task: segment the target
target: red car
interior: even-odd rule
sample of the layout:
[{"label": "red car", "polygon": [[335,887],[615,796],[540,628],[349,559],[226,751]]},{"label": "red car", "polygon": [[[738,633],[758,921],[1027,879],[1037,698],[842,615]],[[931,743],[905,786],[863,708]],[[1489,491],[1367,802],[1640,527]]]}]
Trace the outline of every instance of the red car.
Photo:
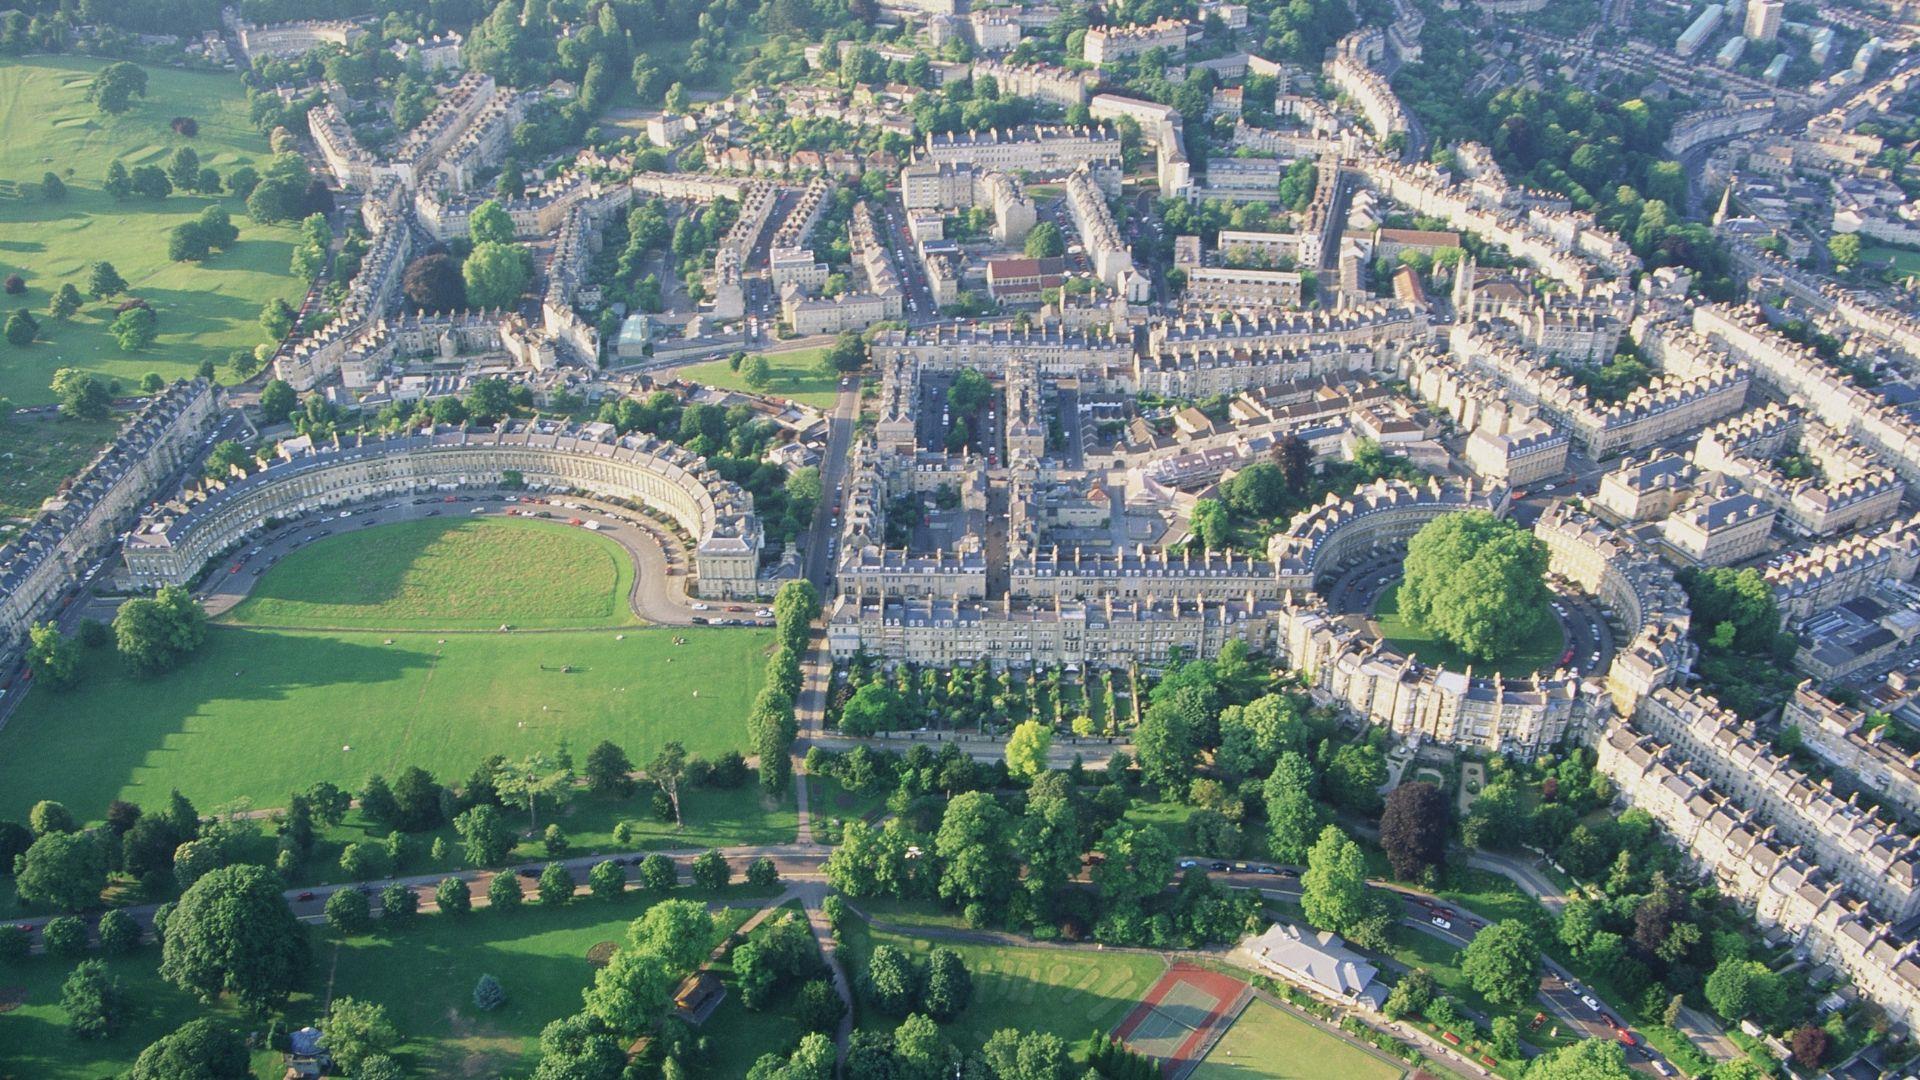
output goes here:
[{"label": "red car", "polygon": [[310,891],[304,891],[297,895],[296,900],[303,902],[315,900],[315,894]]}]

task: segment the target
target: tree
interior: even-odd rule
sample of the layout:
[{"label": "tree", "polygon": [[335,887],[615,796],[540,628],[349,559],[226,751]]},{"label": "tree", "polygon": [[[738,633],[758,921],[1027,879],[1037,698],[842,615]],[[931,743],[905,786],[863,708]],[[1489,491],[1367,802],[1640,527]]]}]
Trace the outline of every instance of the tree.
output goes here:
[{"label": "tree", "polygon": [[153,343],[157,335],[158,317],[150,307],[138,306],[120,312],[109,326],[109,332],[122,352],[135,352]]},{"label": "tree", "polygon": [[262,866],[236,865],[211,871],[186,890],[167,921],[160,974],[168,981],[208,1001],[228,992],[249,1006],[282,1002],[309,962],[309,938],[283,897],[279,879]]},{"label": "tree", "polygon": [[144,69],[134,64],[122,61],[110,64],[100,70],[88,84],[85,98],[103,113],[116,114],[127,111],[134,96],[145,98],[148,86],[148,74]]},{"label": "tree", "polygon": [[671,891],[678,883],[677,872],[671,857],[656,853],[648,856],[640,862],[638,877],[640,888],[653,894],[664,894]]},{"label": "tree", "polygon": [[105,849],[99,839],[91,833],[66,832],[43,832],[15,862],[15,889],[21,899],[31,903],[40,903],[70,911],[81,910],[96,905],[106,884],[107,864]]},{"label": "tree", "polygon": [[660,786],[672,803],[676,826],[683,825],[680,796],[680,785],[687,772],[687,755],[684,745],[677,741],[668,741],[648,765],[648,777]]},{"label": "tree", "polygon": [[772,381],[772,366],[765,356],[755,354],[748,357],[743,361],[740,370],[743,379],[750,388],[763,391]]},{"label": "tree", "polygon": [[1242,469],[1223,485],[1221,491],[1227,506],[1235,512],[1250,517],[1265,518],[1280,514],[1288,507],[1292,496],[1285,476],[1278,465],[1263,460],[1254,462]]},{"label": "tree", "polygon": [[496,977],[490,974],[482,974],[476,982],[472,995],[472,1000],[476,1008],[484,1012],[492,1012],[506,1003],[507,996],[502,985]]},{"label": "tree", "polygon": [[380,893],[382,918],[396,924],[410,921],[419,911],[419,894],[412,888],[397,881],[384,886]]},{"label": "tree", "polygon": [[370,1057],[385,1054],[399,1043],[401,1037],[382,1004],[345,997],[334,999],[322,1026],[323,1033],[322,1044],[336,1063],[350,1075],[359,1075],[362,1064]]},{"label": "tree", "polygon": [[60,997],[62,1010],[67,1014],[69,1032],[77,1038],[88,1039],[104,1038],[119,1026],[125,1012],[126,996],[122,981],[110,974],[105,962],[96,959],[81,961],[63,984]]},{"label": "tree", "polygon": [[1037,223],[1029,232],[1024,243],[1024,253],[1031,258],[1045,258],[1062,256],[1065,252],[1065,238],[1059,226],[1049,221]]},{"label": "tree", "polygon": [[1379,904],[1366,886],[1365,858],[1359,847],[1335,825],[1326,825],[1308,855],[1307,868],[1302,875],[1302,909],[1309,923],[1319,928],[1334,931],[1364,946],[1384,935],[1379,928],[1369,925],[1380,918]]},{"label": "tree", "polygon": [[59,409],[62,415],[77,419],[99,420],[105,418],[111,411],[112,396],[105,384],[92,374],[75,368],[62,368],[55,371],[50,388],[59,400]]},{"label": "tree", "polygon": [[497,200],[489,199],[476,206],[470,214],[469,227],[471,241],[476,246],[483,244],[511,244],[515,238],[515,227],[511,217]]},{"label": "tree", "polygon": [[1383,1012],[1389,1019],[1398,1020],[1407,1016],[1424,1014],[1437,993],[1437,982],[1426,968],[1414,968],[1405,974],[1394,986],[1383,1008]]},{"label": "tree", "polygon": [[477,423],[491,423],[510,414],[513,405],[510,387],[505,380],[497,377],[479,379],[473,383],[464,401],[467,414]]},{"label": "tree", "polygon": [[470,912],[472,907],[471,893],[468,883],[462,879],[450,876],[441,880],[435,888],[435,906],[442,914],[464,915]]},{"label": "tree", "polygon": [[1862,255],[1863,243],[1857,234],[1843,233],[1832,236],[1828,242],[1828,250],[1835,263],[1842,267],[1849,268],[1858,265]]},{"label": "tree", "polygon": [[29,809],[28,824],[34,836],[43,837],[53,834],[74,833],[78,828],[78,823],[69,810],[62,803],[52,800],[41,800]]},{"label": "tree", "polygon": [[174,187],[184,191],[191,191],[197,186],[201,165],[197,152],[190,147],[182,146],[175,150],[166,167],[166,172]]},{"label": "tree", "polygon": [[367,895],[356,888],[346,887],[338,890],[328,897],[323,909],[328,925],[340,934],[352,936],[366,932],[372,925],[371,902]]},{"label": "tree", "polygon": [[515,874],[511,872],[502,872],[494,875],[489,884],[487,892],[489,907],[495,910],[518,908],[524,901],[523,893]]},{"label": "tree", "polygon": [[103,182],[103,189],[116,200],[123,200],[133,195],[133,186],[131,176],[124,163],[116,159],[109,164]]},{"label": "tree", "polygon": [[1532,1060],[1523,1075],[1525,1080],[1632,1080],[1637,1074],[1628,1067],[1621,1044],[1609,1039],[1588,1039],[1546,1053]]},{"label": "tree", "polygon": [[141,1052],[129,1076],[129,1080],[248,1080],[253,1075],[247,1045],[237,1032],[211,1019],[202,1018],[191,1020],[165,1035]]},{"label": "tree", "polygon": [[[794,1015],[803,1031],[833,1032],[848,1009],[831,982],[824,979],[813,979],[801,985],[795,997]],[[850,1058],[849,1075],[862,1075],[853,1072]]]},{"label": "tree", "polygon": [[216,203],[204,208],[196,221],[210,247],[220,250],[230,249],[237,241],[239,234],[238,228],[233,224],[230,215],[224,207]]},{"label": "tree", "polygon": [[1269,842],[1275,857],[1293,863],[1304,861],[1321,832],[1324,822],[1324,813],[1314,795],[1312,766],[1301,753],[1290,751],[1282,754],[1262,788],[1269,821]]},{"label": "tree", "polygon": [[78,642],[61,633],[54,623],[36,623],[29,630],[28,666],[38,683],[56,691],[70,688],[77,681],[80,662],[80,647]]},{"label": "tree", "polygon": [[68,192],[65,184],[55,172],[49,171],[42,174],[41,191],[43,198],[50,202],[60,202],[66,200]]},{"label": "tree", "polygon": [[1012,849],[1013,827],[1011,816],[992,793],[976,791],[959,794],[948,803],[933,845],[942,867],[938,889],[942,897],[960,904],[979,902],[994,908],[1010,894],[1019,873],[1019,860]]},{"label": "tree", "polygon": [[1006,746],[1005,755],[1009,773],[1015,777],[1030,781],[1048,770],[1048,755],[1053,739],[1052,726],[1037,720],[1028,720],[1015,727]]},{"label": "tree", "polygon": [[1069,1075],[1069,1051],[1064,1041],[1050,1032],[1021,1032],[1016,1029],[1009,1028],[996,1031],[979,1052],[995,1076],[1017,1080],[1065,1080]]},{"label": "tree", "polygon": [[611,741],[603,740],[589,751],[585,762],[584,773],[589,791],[596,795],[630,796],[635,788],[631,775],[633,766],[625,751]]},{"label": "tree", "polygon": [[172,193],[173,186],[164,169],[155,165],[140,165],[132,169],[129,175],[131,188],[134,193],[153,199],[163,199]]},{"label": "tree", "polygon": [[481,309],[504,309],[513,307],[526,289],[531,277],[531,268],[525,251],[518,244],[489,242],[476,245],[463,265],[462,271],[468,300],[473,307]]},{"label": "tree", "polygon": [[1462,969],[1475,989],[1490,1002],[1515,1009],[1533,998],[1539,989],[1539,950],[1528,927],[1515,919],[1501,920],[1478,932],[1463,952]]},{"label": "tree", "polygon": [[1268,774],[1281,753],[1290,749],[1299,749],[1305,742],[1304,724],[1294,701],[1285,695],[1267,694],[1243,706],[1228,706],[1219,717],[1220,743],[1214,762],[1219,768],[1235,777],[1256,776]]},{"label": "tree", "polygon": [[1102,857],[1091,869],[1091,876],[1097,890],[1111,906],[1120,907],[1138,903],[1161,891],[1176,871],[1176,853],[1172,843],[1163,830],[1153,825],[1138,825],[1122,822],[1111,827],[1102,836],[1094,850]]},{"label": "tree", "polygon": [[297,321],[298,313],[284,298],[275,297],[262,308],[258,321],[270,338],[276,341],[283,339],[291,332]]},{"label": "tree", "polygon": [[90,296],[97,300],[120,294],[128,288],[127,284],[110,262],[100,261],[93,263],[90,269],[87,288]]},{"label": "tree", "polygon": [[1380,825],[1380,842],[1397,879],[1415,881],[1444,863],[1449,825],[1448,802],[1443,793],[1430,783],[1418,782],[1401,785],[1388,795]]},{"label": "tree", "polygon": [[99,921],[97,929],[102,953],[112,956],[124,955],[137,949],[141,943],[142,931],[136,920],[124,910],[114,909],[105,913]]},{"label": "tree", "polygon": [[606,860],[594,865],[589,872],[588,880],[589,888],[595,898],[611,900],[618,899],[624,894],[627,881],[627,875],[624,863],[618,860]]},{"label": "tree", "polygon": [[446,252],[433,251],[412,260],[405,269],[402,281],[402,294],[419,310],[425,312],[448,312],[463,309],[466,305],[465,284],[459,268]]},{"label": "tree", "polygon": [[1766,1015],[1778,996],[1777,978],[1764,964],[1741,957],[1730,956],[1720,962],[1706,980],[1704,993],[1709,1005],[1726,1021],[1736,1022],[1757,1014]]},{"label": "tree", "polygon": [[574,895],[575,883],[570,872],[564,864],[556,861],[547,863],[544,867],[537,882],[537,892],[542,905],[557,906],[569,902]]},{"label": "tree", "polygon": [[970,973],[960,955],[952,949],[937,946],[929,957],[922,995],[922,1005],[932,1018],[943,1023],[951,1020],[964,1010],[970,1002],[973,988]]},{"label": "tree", "polygon": [[718,850],[710,849],[693,859],[690,868],[690,875],[694,887],[709,890],[717,890],[725,887],[731,875],[731,870],[725,859]]},{"label": "tree", "polygon": [[75,959],[87,951],[89,934],[86,925],[78,916],[63,915],[49,919],[42,929],[42,942],[48,956],[58,959]]},{"label": "tree", "polygon": [[1405,617],[1476,659],[1492,661],[1510,655],[1543,624],[1550,601],[1544,581],[1548,560],[1545,544],[1518,523],[1500,519],[1485,511],[1449,513],[1425,524],[1408,543],[1404,580],[1398,591],[1399,610]]},{"label": "tree", "polygon": [[63,321],[70,318],[79,311],[83,303],[83,297],[71,282],[64,282],[50,300],[49,313],[55,318]]},{"label": "tree", "polygon": [[753,860],[749,865],[745,876],[748,884],[760,888],[771,887],[779,882],[779,869],[771,857],[763,855]]},{"label": "tree", "polygon": [[1184,790],[1194,771],[1198,734],[1195,729],[1193,711],[1171,696],[1156,696],[1135,732],[1135,744],[1141,770],[1148,782],[1161,791],[1168,793]]},{"label": "tree", "polygon": [[882,944],[874,947],[862,976],[864,994],[878,1011],[889,1016],[904,1016],[918,1004],[920,990],[918,972],[911,957],[903,950],[893,945]]},{"label": "tree", "polygon": [[204,641],[206,614],[184,586],[164,586],[151,598],[135,598],[121,605],[113,623],[117,650],[137,673],[150,676],[170,670]]},{"label": "tree", "polygon": [[843,706],[840,721],[841,730],[848,735],[865,736],[899,730],[905,722],[909,709],[904,697],[887,681],[874,681],[861,686]]},{"label": "tree", "polygon": [[17,309],[7,317],[4,328],[4,334],[9,343],[17,347],[25,347],[30,345],[39,331],[38,321],[26,309]]},{"label": "tree", "polygon": [[528,811],[531,826],[538,827],[538,807],[541,799],[551,799],[557,803],[565,800],[572,792],[573,771],[570,758],[564,761],[537,752],[513,764],[501,763],[496,770],[493,782],[499,794],[506,803]]},{"label": "tree", "polygon": [[1826,1058],[1831,1040],[1827,1032],[1819,1027],[1807,1024],[1794,1029],[1789,1035],[1788,1044],[1792,1054],[1792,1061],[1797,1070],[1810,1074],[1818,1069]]}]

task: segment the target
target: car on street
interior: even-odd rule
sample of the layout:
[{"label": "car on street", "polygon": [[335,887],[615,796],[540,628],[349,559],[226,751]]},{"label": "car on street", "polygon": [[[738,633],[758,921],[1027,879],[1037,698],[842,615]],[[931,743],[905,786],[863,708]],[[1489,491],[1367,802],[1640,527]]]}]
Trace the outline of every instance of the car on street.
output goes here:
[{"label": "car on street", "polygon": [[315,893],[311,891],[303,891],[296,896],[296,900],[300,902],[305,902],[315,900]]},{"label": "car on street", "polygon": [[1591,1010],[1597,1013],[1601,1011],[1598,1001],[1590,995],[1581,995],[1580,999],[1583,1004]]},{"label": "car on street", "polygon": [[692,610],[699,611],[706,611],[710,609],[708,604],[701,602],[695,602],[690,605]]},{"label": "car on street", "polygon": [[1437,915],[1430,918],[1430,924],[1443,930],[1452,930],[1452,923],[1448,920]]},{"label": "car on street", "polygon": [[1199,866],[1198,860],[1192,859],[1182,859],[1177,864],[1180,869],[1191,869]]}]

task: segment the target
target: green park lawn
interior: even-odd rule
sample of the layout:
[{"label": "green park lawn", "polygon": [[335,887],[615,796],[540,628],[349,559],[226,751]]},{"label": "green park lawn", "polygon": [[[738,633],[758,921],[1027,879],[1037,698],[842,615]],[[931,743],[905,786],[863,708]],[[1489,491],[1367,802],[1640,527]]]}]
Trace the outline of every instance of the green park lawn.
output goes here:
[{"label": "green park lawn", "polygon": [[666,741],[677,739],[700,757],[746,747],[745,715],[761,684],[772,631],[744,629],[647,629],[498,633],[310,632],[215,626],[201,649],[177,670],[152,680],[135,678],[107,651],[88,655],[81,687],[64,694],[33,692],[0,735],[0,818],[19,819],[38,798],[62,799],[82,818],[98,818],[114,797],[154,805],[176,785],[204,809],[243,797],[261,806],[282,806],[287,794],[323,779],[357,787],[369,774],[419,765],[446,779],[464,778],[486,755],[551,752],[565,739],[578,759],[601,739],[612,739],[642,764]]},{"label": "green park lawn", "polygon": [[1192,1076],[1197,1080],[1236,1080],[1256,1077],[1295,1080],[1336,1076],[1348,1080],[1397,1080],[1405,1071],[1359,1049],[1272,1004],[1257,999],[1253,1000]]},{"label": "green park lawn", "polygon": [[505,517],[430,519],[386,525],[322,539],[285,556],[226,618],[235,623],[285,627],[400,629],[494,629],[506,623],[516,627],[608,626],[635,622],[629,601],[634,568],[628,553],[613,539],[555,522]]},{"label": "green park lawn", "polygon": [[[29,285],[25,295],[3,297],[5,309],[24,306],[41,318],[41,338],[25,349],[0,345],[0,394],[21,405],[52,401],[49,380],[58,367],[80,367],[134,386],[147,371],[171,378],[190,375],[204,359],[223,366],[229,353],[267,339],[256,318],[265,303],[276,296],[297,304],[305,289],[289,270],[294,231],[289,225],[260,226],[247,219],[242,200],[175,193],[163,200],[114,200],[101,189],[109,162],[164,165],[176,148],[188,146],[224,176],[240,164],[260,165],[270,155],[265,140],[248,122],[242,85],[236,76],[148,67],[149,91],[119,116],[104,115],[84,100],[87,82],[106,61],[75,57],[41,56],[0,62],[0,275],[20,273]],[[130,294],[147,300],[160,315],[157,343],[138,353],[123,353],[106,331],[113,304],[89,300],[79,316],[63,324],[46,315],[49,299],[64,281],[84,290],[87,266],[101,258],[111,262],[130,285]],[[240,228],[240,242],[203,263],[174,263],[166,257],[169,230],[222,200]],[[40,196],[40,178],[51,170],[67,185],[67,199],[52,203]],[[169,130],[175,115],[197,119],[199,134],[190,140]]]},{"label": "green park lawn", "polygon": [[1920,274],[1920,252],[1911,249],[1876,246],[1869,246],[1862,248],[1861,263],[1868,266],[1883,266],[1890,265],[1897,272],[1909,278]]},{"label": "green park lawn", "polygon": [[1416,654],[1423,663],[1442,666],[1454,671],[1464,671],[1469,664],[1480,674],[1492,672],[1510,676],[1522,676],[1552,665],[1565,648],[1564,636],[1557,622],[1549,618],[1543,619],[1539,630],[1511,656],[1494,663],[1469,658],[1453,646],[1402,616],[1398,607],[1399,584],[1395,583],[1381,594],[1373,616],[1382,636],[1398,649]]},{"label": "green park lawn", "polygon": [[[950,947],[961,955],[973,978],[973,996],[970,1006],[943,1029],[965,1051],[976,1049],[1001,1028],[1048,1031],[1077,1046],[1093,1030],[1108,1031],[1118,1024],[1166,969],[1166,961],[1154,954],[1128,951],[969,944],[903,936],[873,929],[856,920],[843,931],[855,978],[874,946],[888,943],[923,958],[935,946]],[[866,1006],[859,1017],[861,1027],[890,1031],[899,1021]]]},{"label": "green park lawn", "polygon": [[[344,939],[324,928],[310,929],[314,961],[289,1003],[286,1018],[294,1027],[317,1020],[328,993],[382,1003],[404,1038],[398,1054],[409,1075],[451,1077],[522,1075],[536,1062],[538,1033],[547,1023],[576,1011],[595,970],[587,952],[597,944],[623,940],[627,925],[646,911],[650,900],[635,891],[612,903],[583,896],[552,910],[536,903],[507,914],[480,910],[466,917],[421,916],[405,927]],[[125,1029],[104,1040],[85,1042],[69,1037],[57,997],[71,964],[39,956],[0,969],[0,1076],[44,1080],[88,1080],[125,1071],[147,1043],[209,1010],[158,977],[159,949],[151,945],[108,963],[129,989],[133,1016]],[[471,1003],[471,989],[481,974],[495,974],[509,994],[507,1003],[492,1013],[480,1013]],[[726,926],[738,926],[758,903],[755,890],[735,884],[720,899],[747,906],[723,911]],[[284,1067],[277,1053],[255,1054],[254,1075],[265,1080],[279,1077]],[[245,1029],[244,1021],[223,1003],[211,1011]],[[712,900],[715,894],[685,891],[677,895]]]},{"label": "green park lawn", "polygon": [[[764,354],[769,362],[772,376],[768,385],[757,392],[788,399],[823,410],[832,409],[837,398],[838,376],[827,376],[818,370],[819,361],[826,351],[824,347]],[[676,375],[680,378],[726,390],[753,392],[739,372],[732,370],[725,359],[677,369]]]}]

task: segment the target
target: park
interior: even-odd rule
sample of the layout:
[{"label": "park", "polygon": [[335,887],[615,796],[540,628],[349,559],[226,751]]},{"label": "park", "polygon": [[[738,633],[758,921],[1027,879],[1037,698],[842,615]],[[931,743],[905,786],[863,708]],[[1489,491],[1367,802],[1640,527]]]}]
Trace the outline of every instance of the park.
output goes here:
[{"label": "park", "polygon": [[[772,632],[759,629],[659,628],[634,625],[626,601],[634,569],[625,552],[607,538],[553,523],[499,520],[389,525],[314,541],[269,570],[231,619],[211,625],[205,645],[178,669],[157,677],[138,678],[108,650],[93,650],[81,686],[29,695],[0,736],[0,816],[20,818],[37,799],[53,798],[95,815],[114,798],[152,804],[176,787],[204,807],[245,799],[259,806],[282,806],[288,793],[324,779],[354,787],[368,776],[416,765],[448,778],[464,774],[488,754],[550,753],[563,742],[579,754],[606,738],[643,761],[667,741],[678,740],[696,757],[746,749],[745,715],[762,682]],[[539,628],[500,632],[501,623]]]}]

